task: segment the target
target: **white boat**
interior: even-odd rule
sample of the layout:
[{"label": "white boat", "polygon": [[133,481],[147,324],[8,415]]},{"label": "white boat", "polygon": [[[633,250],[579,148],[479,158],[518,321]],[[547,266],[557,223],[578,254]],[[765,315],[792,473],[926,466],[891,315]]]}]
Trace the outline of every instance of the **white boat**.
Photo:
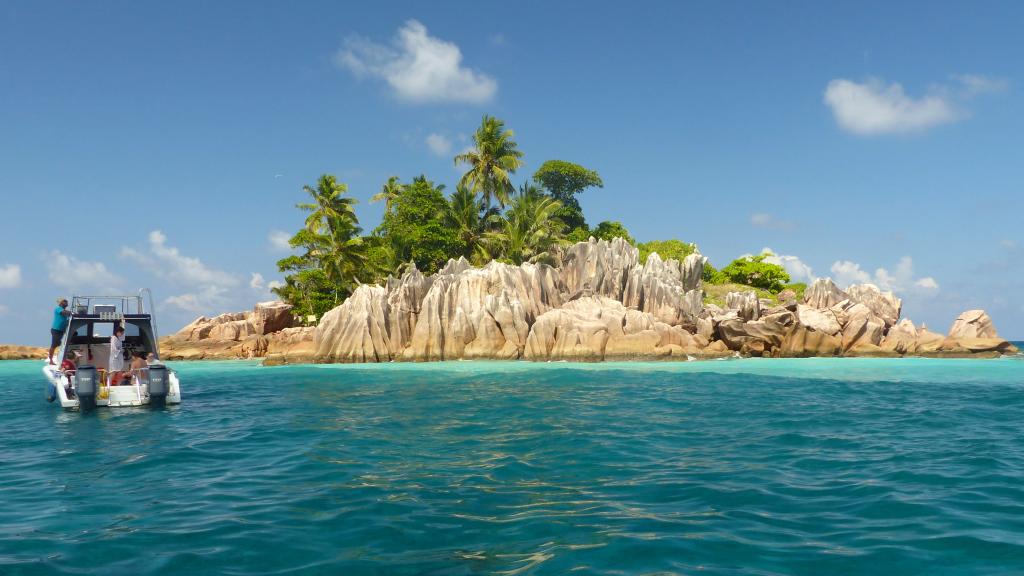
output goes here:
[{"label": "white boat", "polygon": [[[60,348],[55,352],[53,362],[47,361],[42,371],[47,380],[46,399],[67,409],[105,407],[143,406],[151,404],[179,404],[181,399],[178,375],[159,361],[157,324],[153,312],[151,291],[142,288],[136,296],[74,296],[68,309],[71,313]],[[125,327],[123,346],[125,371],[109,371],[111,339],[115,326]],[[129,370],[127,360],[137,352],[145,353],[149,359],[145,368]],[[144,307],[143,293],[148,296],[149,310]]]}]

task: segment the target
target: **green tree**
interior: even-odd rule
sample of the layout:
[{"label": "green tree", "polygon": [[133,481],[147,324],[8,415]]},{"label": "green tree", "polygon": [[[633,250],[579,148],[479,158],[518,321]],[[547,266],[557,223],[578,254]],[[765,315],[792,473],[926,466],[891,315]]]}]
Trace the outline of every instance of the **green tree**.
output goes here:
[{"label": "green tree", "polygon": [[591,235],[598,239],[611,240],[618,237],[625,239],[630,245],[635,245],[635,241],[626,228],[619,221],[601,221],[597,227],[591,230]]},{"label": "green tree", "polygon": [[500,206],[504,206],[514,189],[509,176],[524,164],[521,159],[523,155],[513,138],[513,131],[505,129],[504,124],[501,120],[485,115],[480,126],[474,134],[474,149],[458,155],[454,159],[456,165],[467,164],[469,169],[460,180],[459,185],[481,194],[486,206],[491,207],[492,198],[497,200]]},{"label": "green tree", "polygon": [[313,203],[300,203],[295,206],[304,211],[310,212],[305,222],[307,230],[316,233],[325,233],[331,231],[333,226],[342,227],[353,227],[357,229],[358,220],[354,212],[355,198],[342,196],[348,190],[346,185],[337,181],[334,175],[324,174],[318,180],[316,189],[308,185],[303,186],[303,190],[312,197]]},{"label": "green tree", "polygon": [[370,199],[371,203],[381,201],[385,201],[385,212],[391,212],[394,203],[401,193],[405,186],[400,183],[398,176],[391,176],[383,186],[381,190]]},{"label": "green tree", "polygon": [[487,228],[488,218],[497,211],[493,209],[489,211],[476,193],[460,184],[452,195],[449,202],[448,223],[457,233],[463,245],[463,255],[474,264],[483,264],[487,257],[487,253],[484,244],[484,238]]},{"label": "green tree", "polygon": [[457,230],[448,223],[450,207],[443,193],[443,186],[436,186],[422,175],[406,186],[393,205],[393,210],[385,215],[375,234],[386,240],[393,254],[394,263],[398,265],[413,261],[419,270],[427,274],[435,273],[451,258],[464,253],[464,247]]},{"label": "green tree", "polygon": [[304,227],[289,240],[292,247],[300,250],[300,254],[294,254],[277,262],[279,270],[286,273],[285,284],[274,292],[295,307],[299,315],[311,314],[322,315],[327,307],[337,304],[351,293],[365,272],[366,254],[354,209],[355,200],[343,195],[348,189],[333,176],[324,174],[319,178],[316,189],[307,185],[302,188],[311,197],[312,202],[296,204],[298,208],[309,213]]},{"label": "green tree", "polygon": [[675,239],[660,241],[656,240],[637,244],[639,250],[640,262],[645,264],[648,257],[652,252],[656,252],[663,260],[674,259],[680,262],[688,256],[696,251],[696,245],[692,243],[688,243]]},{"label": "green tree", "polygon": [[591,230],[585,225],[571,230],[566,234],[566,243],[573,244],[580,242],[587,242],[591,236]]},{"label": "green tree", "polygon": [[730,282],[722,273],[709,262],[706,262],[703,268],[702,276],[702,280],[707,283],[714,284],[722,284]]},{"label": "green tree", "polygon": [[533,180],[555,198],[563,203],[574,199],[575,195],[590,187],[603,187],[603,182],[597,172],[567,161],[557,160],[548,160],[534,173]]},{"label": "green tree", "polygon": [[524,184],[512,198],[507,211],[502,215],[493,215],[494,229],[486,233],[485,240],[490,257],[517,264],[525,262],[539,262],[552,263],[555,258],[554,250],[564,243],[564,233],[565,225],[555,215],[561,205],[559,201],[542,193],[532,185]]},{"label": "green tree", "polygon": [[[583,212],[576,195],[590,187],[603,187],[603,182],[597,172],[567,161],[557,160],[548,160],[533,174],[533,180],[544,189],[553,197],[561,202],[562,206],[557,215],[571,231],[587,227]],[[584,235],[580,231],[577,236]]]},{"label": "green tree", "polygon": [[765,258],[772,255],[769,253],[764,253],[757,256],[745,256],[735,260],[719,272],[729,281],[767,290],[774,293],[781,291],[786,283],[790,282],[790,276],[782,266],[765,262]]}]

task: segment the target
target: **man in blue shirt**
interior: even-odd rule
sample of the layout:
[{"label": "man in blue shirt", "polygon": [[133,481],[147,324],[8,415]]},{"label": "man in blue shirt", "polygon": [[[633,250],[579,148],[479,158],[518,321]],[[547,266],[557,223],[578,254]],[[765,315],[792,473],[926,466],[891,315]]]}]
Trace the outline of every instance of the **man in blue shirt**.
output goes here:
[{"label": "man in blue shirt", "polygon": [[54,310],[54,316],[51,328],[51,346],[49,350],[49,363],[54,365],[53,357],[55,349],[60,346],[63,336],[68,324],[68,318],[72,313],[67,310],[68,302],[66,299],[61,299],[58,305]]}]

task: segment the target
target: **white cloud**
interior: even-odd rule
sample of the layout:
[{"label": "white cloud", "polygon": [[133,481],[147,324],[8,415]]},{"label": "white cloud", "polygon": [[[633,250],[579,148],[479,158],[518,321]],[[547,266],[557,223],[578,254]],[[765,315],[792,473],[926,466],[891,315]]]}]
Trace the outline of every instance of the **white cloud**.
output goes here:
[{"label": "white cloud", "polygon": [[816,278],[811,267],[802,261],[799,257],[792,255],[788,255],[776,254],[771,248],[765,247],[761,253],[769,253],[772,255],[767,256],[764,261],[768,263],[782,266],[790,276],[792,282],[799,282],[812,283]]},{"label": "white cloud", "polygon": [[219,313],[224,311],[223,307],[226,300],[228,289],[223,287],[210,285],[203,287],[197,292],[183,294],[166,298],[165,303],[185,311],[198,314],[202,314],[214,312]]},{"label": "white cloud", "polygon": [[135,261],[169,283],[187,286],[187,293],[170,297],[165,301],[170,305],[192,312],[204,312],[221,311],[229,302],[228,294],[240,284],[240,279],[234,275],[227,272],[211,268],[197,258],[184,255],[176,248],[168,245],[166,236],[160,230],[154,230],[148,235],[149,252],[143,253],[129,247],[122,247],[121,257]]},{"label": "white cloud", "polygon": [[288,252],[292,250],[292,248],[289,242],[291,235],[286,232],[278,230],[272,230],[268,235],[268,241],[270,245],[275,251],[284,252]]},{"label": "white cloud", "polygon": [[271,290],[285,286],[285,282],[277,280],[273,280],[267,283],[267,290]]},{"label": "white cloud", "polygon": [[59,287],[77,291],[89,289],[101,289],[107,291],[118,292],[118,286],[123,282],[118,276],[109,271],[103,263],[84,261],[65,254],[57,250],[53,250],[46,257],[46,263],[49,278],[53,284]]},{"label": "white cloud", "polygon": [[755,227],[764,229],[783,230],[788,230],[794,228],[794,222],[785,220],[768,213],[756,213],[751,215],[750,220],[750,224]]},{"label": "white cloud", "polygon": [[7,288],[16,288],[21,285],[22,278],[20,265],[14,264],[7,264],[9,265],[0,266],[0,289]]},{"label": "white cloud", "polygon": [[485,103],[492,100],[497,91],[497,82],[493,78],[462,66],[462,53],[457,45],[429,35],[425,26],[416,20],[411,20],[399,29],[397,37],[390,46],[359,39],[350,40],[345,48],[336,55],[336,64],[348,69],[358,76],[372,76],[385,80],[399,98],[412,102],[452,102]]},{"label": "white cloud", "polygon": [[859,264],[851,261],[835,261],[831,267],[834,280],[840,287],[846,287],[853,284],[870,283],[877,285],[880,289],[892,291],[899,294],[913,294],[929,296],[939,292],[940,286],[933,277],[925,277],[915,278],[912,257],[906,256],[901,258],[892,271],[879,267],[872,274],[862,269]]},{"label": "white cloud", "polygon": [[858,83],[845,79],[836,79],[829,82],[824,94],[824,101],[831,108],[836,121],[844,130],[863,136],[921,131],[939,125],[956,121],[960,116],[948,96],[937,92],[915,99],[907,96],[899,83],[886,84],[879,79],[871,79],[863,83]]},{"label": "white cloud", "polygon": [[263,276],[259,273],[253,272],[251,275],[249,285],[253,290],[262,291],[265,287],[265,281]]},{"label": "white cloud", "polygon": [[239,281],[237,277],[229,273],[211,268],[204,264],[200,259],[183,255],[179,250],[166,244],[167,237],[159,230],[154,230],[148,235],[149,245],[149,254],[143,254],[129,247],[122,247],[121,256],[133,260],[146,267],[159,276],[190,284],[211,284],[229,287],[237,285]]},{"label": "white cloud", "polygon": [[980,75],[967,74],[955,75],[954,79],[961,84],[962,92],[965,97],[969,97],[981,94],[1005,92],[1008,88],[1009,84],[1007,80],[999,78],[993,78]]},{"label": "white cloud", "polygon": [[435,133],[431,133],[426,138],[426,143],[431,152],[438,156],[446,156],[450,154],[452,147],[452,141],[443,135]]}]

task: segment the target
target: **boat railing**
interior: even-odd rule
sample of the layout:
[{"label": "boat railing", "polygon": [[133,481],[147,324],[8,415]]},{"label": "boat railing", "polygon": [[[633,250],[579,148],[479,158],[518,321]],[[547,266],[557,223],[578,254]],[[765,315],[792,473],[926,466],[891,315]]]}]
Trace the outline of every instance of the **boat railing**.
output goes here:
[{"label": "boat railing", "polygon": [[70,308],[72,314],[77,316],[94,315],[112,315],[143,314],[147,313],[141,293],[137,295],[97,296],[73,296]]}]

